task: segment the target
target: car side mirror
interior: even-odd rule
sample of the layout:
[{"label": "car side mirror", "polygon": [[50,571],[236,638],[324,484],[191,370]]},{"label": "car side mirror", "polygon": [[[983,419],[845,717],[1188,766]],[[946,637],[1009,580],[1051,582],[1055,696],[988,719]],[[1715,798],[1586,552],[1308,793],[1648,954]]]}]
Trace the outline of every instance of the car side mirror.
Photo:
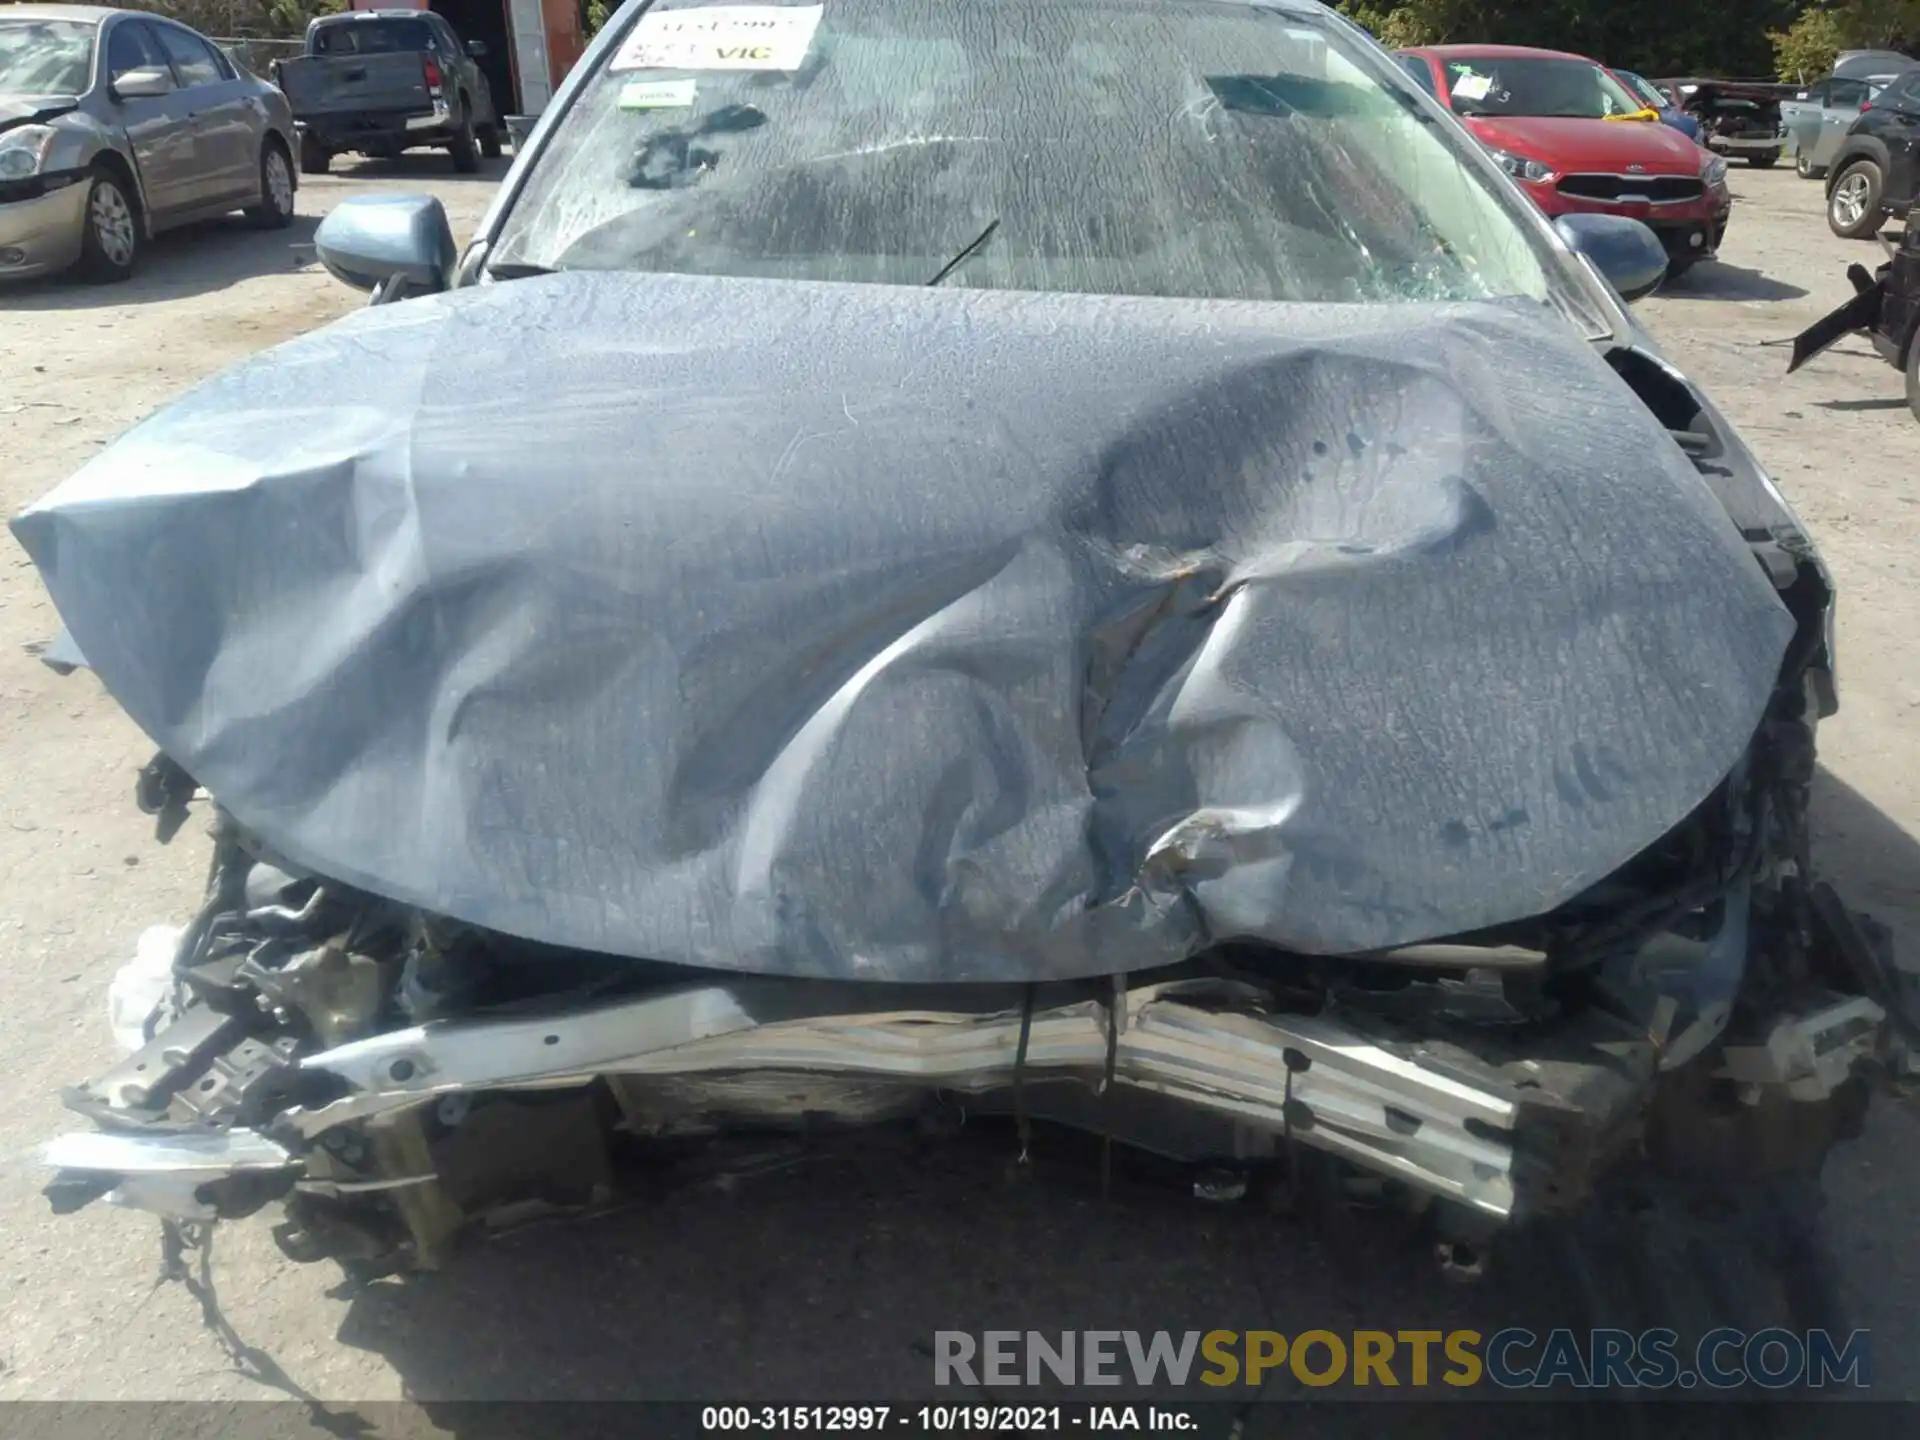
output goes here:
[{"label": "car side mirror", "polygon": [[142,67],[125,71],[111,81],[111,89],[116,99],[159,98],[170,94],[175,88],[171,74],[167,70],[157,67]]},{"label": "car side mirror", "polygon": [[465,52],[472,58],[483,58],[487,53],[487,46],[483,41],[475,39],[465,42]]},{"label": "car side mirror", "polygon": [[417,294],[436,293],[450,288],[458,257],[448,218],[440,199],[422,195],[370,195],[348,198],[327,214],[313,238],[318,257],[329,274],[355,288],[373,292],[372,304],[388,303]]},{"label": "car side mirror", "polygon": [[1669,261],[1664,247],[1652,230],[1639,221],[1625,217],[1583,213],[1560,216],[1553,223],[1562,240],[1575,252],[1585,257],[1629,304],[1654,292],[1666,276]]}]

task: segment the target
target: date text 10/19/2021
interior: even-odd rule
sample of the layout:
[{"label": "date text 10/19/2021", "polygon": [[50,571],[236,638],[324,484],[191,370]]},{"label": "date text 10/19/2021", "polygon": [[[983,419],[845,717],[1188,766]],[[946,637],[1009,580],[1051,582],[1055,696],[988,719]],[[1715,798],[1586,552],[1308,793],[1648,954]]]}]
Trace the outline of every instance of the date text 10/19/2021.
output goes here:
[{"label": "date text 10/19/2021", "polygon": [[1170,1434],[1197,1431],[1200,1423],[1196,1412],[1178,1405],[1150,1404],[993,1405],[962,1404],[909,1406],[851,1405],[705,1406],[700,1414],[703,1433],[791,1434],[825,1432],[852,1433],[1103,1433],[1150,1432]]}]

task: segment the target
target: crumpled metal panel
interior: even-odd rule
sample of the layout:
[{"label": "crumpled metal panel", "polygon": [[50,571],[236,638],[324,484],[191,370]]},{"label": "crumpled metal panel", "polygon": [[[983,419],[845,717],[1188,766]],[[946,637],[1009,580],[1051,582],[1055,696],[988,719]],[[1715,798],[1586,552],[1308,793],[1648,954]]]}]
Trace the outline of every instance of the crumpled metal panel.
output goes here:
[{"label": "crumpled metal panel", "polygon": [[577,272],[372,309],[234,368],[141,425],[15,523],[77,643],[128,713],[250,827],[296,863],[394,898],[527,938],[737,971],[911,981],[1035,979],[1143,969],[1233,935],[1331,954],[1400,945],[1547,910],[1613,870],[1677,822],[1733,767],[1759,721],[1793,623],[1701,478],[1599,358],[1548,314],[1499,305],[1310,307]]}]

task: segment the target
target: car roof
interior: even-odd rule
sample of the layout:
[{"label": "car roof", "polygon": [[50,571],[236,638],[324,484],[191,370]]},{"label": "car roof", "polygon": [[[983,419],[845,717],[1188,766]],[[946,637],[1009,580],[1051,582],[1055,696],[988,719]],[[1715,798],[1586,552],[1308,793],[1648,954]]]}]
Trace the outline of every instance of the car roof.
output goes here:
[{"label": "car roof", "polygon": [[12,4],[0,3],[0,19],[18,18],[100,23],[116,15],[145,13],[129,11],[114,7],[60,4]]},{"label": "car roof", "polygon": [[1596,64],[1590,57],[1569,52],[1535,47],[1488,44],[1449,44],[1420,47],[1408,47],[1416,52],[1428,54],[1440,59],[1487,59],[1520,58],[1573,60]]}]

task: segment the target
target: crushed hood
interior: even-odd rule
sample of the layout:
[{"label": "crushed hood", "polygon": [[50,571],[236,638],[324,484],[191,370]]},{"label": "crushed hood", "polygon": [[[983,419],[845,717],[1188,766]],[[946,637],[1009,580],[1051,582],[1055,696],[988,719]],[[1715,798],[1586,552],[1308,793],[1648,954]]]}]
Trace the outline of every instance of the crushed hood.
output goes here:
[{"label": "crushed hood", "polygon": [[14,524],[82,651],[124,709],[249,827],[294,862],[392,898],[530,939],[728,970],[910,981],[1039,979],[1147,968],[1235,935],[1326,954],[1391,947],[1546,911],[1609,873],[1683,818],[1733,767],[1761,718],[1793,623],[1697,472],[1603,362],[1547,312],[1495,305],[1308,307],[574,273],[376,308],[245,362],[140,425]]},{"label": "crushed hood", "polygon": [[0,94],[0,133],[30,124],[44,122],[77,108],[77,98],[69,96]]}]

